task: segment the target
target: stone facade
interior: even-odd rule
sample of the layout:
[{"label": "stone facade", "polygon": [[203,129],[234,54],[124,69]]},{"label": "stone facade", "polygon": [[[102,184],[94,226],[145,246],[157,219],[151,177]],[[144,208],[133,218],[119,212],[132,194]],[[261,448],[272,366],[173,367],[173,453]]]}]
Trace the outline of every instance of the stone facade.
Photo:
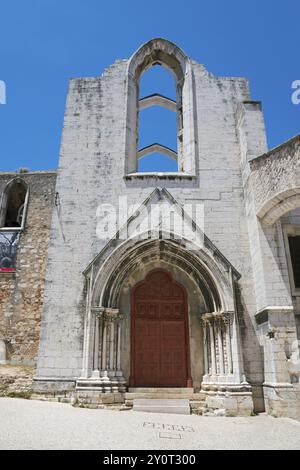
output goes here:
[{"label": "stone facade", "polygon": [[[243,78],[214,77],[201,65],[187,57],[177,46],[163,39],[155,39],[144,45],[128,60],[120,60],[104,71],[101,77],[72,79],[69,86],[56,187],[56,195],[51,226],[37,371],[34,381],[34,391],[47,395],[65,393],[94,404],[124,401],[131,403],[137,392],[128,388],[132,371],[132,289],[154,269],[165,269],[186,290],[188,302],[189,351],[194,392],[192,409],[225,409],[228,415],[243,415],[266,410],[287,416],[300,417],[299,382],[291,378],[289,361],[297,356],[297,350],[289,354],[297,341],[298,301],[291,288],[283,230],[285,216],[289,224],[299,224],[299,216],[288,213],[297,206],[287,204],[271,218],[264,220],[266,210],[282,204],[283,199],[299,192],[298,158],[299,137],[268,153],[261,104],[251,100],[248,81]],[[166,149],[166,154],[178,160],[178,173],[139,173],[136,160],[150,150],[136,148],[139,111],[155,103],[177,112],[178,154]],[[138,102],[138,85],[141,73],[156,62],[173,72],[177,85],[177,103],[158,95]],[[156,224],[147,225],[153,206],[187,222],[187,232],[178,236],[175,230],[165,233],[161,215]],[[119,211],[122,223],[113,227],[118,236],[99,236],[100,205]],[[202,224],[183,209],[189,205],[201,209]],[[48,201],[53,205],[55,175],[48,175],[52,186]],[[42,288],[44,276],[40,271],[38,284]],[[48,249],[45,238],[43,257]],[[125,198],[131,210],[124,209]],[[50,222],[50,208],[47,203],[47,212]],[[154,149],[165,150],[156,143]]]},{"label": "stone facade", "polygon": [[[7,184],[15,178],[21,178],[29,187],[29,196],[25,228],[19,235],[15,272],[0,272],[0,339],[5,343],[5,363],[36,365],[40,330],[41,313],[43,306],[44,287],[51,218],[54,202],[56,172],[33,172],[31,173],[0,173],[0,190],[2,195]],[[6,237],[12,232],[0,231],[0,237]]]}]

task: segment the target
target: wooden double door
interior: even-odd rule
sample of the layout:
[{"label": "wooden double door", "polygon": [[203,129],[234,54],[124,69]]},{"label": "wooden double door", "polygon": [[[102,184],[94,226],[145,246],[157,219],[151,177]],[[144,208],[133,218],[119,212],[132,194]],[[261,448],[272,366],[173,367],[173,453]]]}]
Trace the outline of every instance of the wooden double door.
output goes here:
[{"label": "wooden double door", "polygon": [[133,288],[132,295],[131,356],[131,374],[130,385],[136,387],[192,387],[190,368],[187,299],[185,289],[181,285],[174,281],[168,271],[157,269],[150,272],[143,281],[139,283]]}]

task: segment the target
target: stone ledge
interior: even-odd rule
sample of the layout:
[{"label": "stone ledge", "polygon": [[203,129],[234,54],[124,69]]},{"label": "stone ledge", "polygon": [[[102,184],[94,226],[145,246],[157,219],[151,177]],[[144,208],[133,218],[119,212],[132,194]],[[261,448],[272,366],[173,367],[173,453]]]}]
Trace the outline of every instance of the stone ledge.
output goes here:
[{"label": "stone ledge", "polygon": [[292,313],[294,309],[293,306],[269,306],[262,309],[255,314],[255,319],[257,324],[260,325],[269,321],[270,317],[271,316],[278,313],[283,314],[288,314]]},{"label": "stone ledge", "polygon": [[196,175],[192,175],[180,172],[152,172],[154,173],[148,172],[137,172],[135,173],[131,173],[124,176],[125,181],[126,180],[152,179],[165,180],[194,180],[196,179]]}]

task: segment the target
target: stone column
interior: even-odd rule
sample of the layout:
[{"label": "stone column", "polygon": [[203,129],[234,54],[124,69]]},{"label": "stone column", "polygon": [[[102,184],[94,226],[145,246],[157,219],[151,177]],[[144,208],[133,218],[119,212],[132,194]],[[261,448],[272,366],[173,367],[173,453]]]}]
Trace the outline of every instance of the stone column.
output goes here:
[{"label": "stone column", "polygon": [[104,391],[107,392],[111,391],[115,393],[119,391],[125,391],[125,382],[121,368],[121,351],[120,347],[121,335],[121,319],[122,317],[118,309],[109,308],[105,308],[103,319],[102,354],[102,365],[101,376],[104,387]]},{"label": "stone column", "polygon": [[215,375],[217,374],[216,361],[215,341],[215,336],[214,325],[212,319],[212,317],[209,322],[209,331],[210,339],[211,359],[211,366],[210,375],[216,376]]},{"label": "stone column", "polygon": [[204,362],[204,374],[207,375],[209,374],[209,369],[208,354],[208,350],[207,331],[207,323],[205,319],[202,323],[203,327],[203,344]]},{"label": "stone column", "polygon": [[94,341],[93,362],[93,368],[92,377],[96,378],[100,378],[99,365],[99,320],[101,317],[102,313],[96,311],[95,316],[95,326]]},{"label": "stone column", "polygon": [[117,325],[117,371],[121,371],[121,319],[119,319]]},{"label": "stone column", "polygon": [[102,362],[101,365],[101,370],[105,371],[107,367],[107,358],[107,321],[105,317],[103,319],[102,342],[101,347],[102,354],[101,355]]},{"label": "stone column", "polygon": [[114,329],[115,323],[115,318],[112,318],[110,322],[110,353],[109,364],[109,368],[111,371],[115,371],[115,363],[114,359],[115,345],[115,327]]},{"label": "stone column", "polygon": [[[227,414],[234,415],[242,414],[249,415],[253,409],[253,405],[251,387],[244,381],[241,375],[242,366],[241,357],[239,349],[239,339],[237,331],[237,325],[234,318],[235,312],[215,312],[202,315],[202,324],[204,328],[204,337],[206,336],[205,329],[208,324],[210,343],[210,353],[211,357],[208,361],[208,374],[204,375],[201,387],[202,392],[206,395],[206,405],[210,408],[215,409],[220,408],[225,409]],[[233,325],[232,333],[233,339],[231,337],[230,325]],[[204,352],[204,364],[206,364],[205,351]]]},{"label": "stone column", "polygon": [[225,325],[225,330],[226,346],[227,366],[226,374],[232,374],[233,372],[232,356],[231,341],[230,321],[230,315],[225,315],[224,321]]},{"label": "stone column", "polygon": [[88,310],[89,314],[88,318],[89,324],[88,332],[91,337],[89,348],[85,343],[86,356],[84,362],[84,366],[88,359],[91,364],[89,372],[86,365],[85,375],[81,376],[80,383],[89,382],[91,386],[94,386],[106,393],[126,392],[125,381],[121,368],[121,331],[122,317],[118,309],[109,308],[94,306],[90,306]]},{"label": "stone column", "polygon": [[[234,312],[215,312],[205,314],[201,316],[203,329],[204,349],[204,365],[205,371],[204,382],[233,384],[237,385],[244,382],[243,373],[243,368],[241,354],[239,347],[238,326],[233,322]],[[231,334],[231,325],[235,326]],[[232,334],[236,336],[232,339]]]},{"label": "stone column", "polygon": [[222,339],[222,328],[223,318],[219,317],[215,323],[216,325],[217,332],[218,348],[218,354],[219,352],[218,359],[218,371],[220,375],[224,375],[225,371],[224,362],[223,340]]}]

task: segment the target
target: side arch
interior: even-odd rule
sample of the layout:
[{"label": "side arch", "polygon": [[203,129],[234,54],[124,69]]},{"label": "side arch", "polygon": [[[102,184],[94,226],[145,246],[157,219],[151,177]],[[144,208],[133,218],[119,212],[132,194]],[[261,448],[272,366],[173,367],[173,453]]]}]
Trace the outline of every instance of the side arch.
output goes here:
[{"label": "side arch", "polygon": [[300,207],[300,188],[295,188],[293,189],[289,189],[285,191],[279,193],[274,196],[266,202],[264,204],[258,211],[257,215],[261,220],[264,223],[268,225],[272,225],[282,216],[288,212]]}]

